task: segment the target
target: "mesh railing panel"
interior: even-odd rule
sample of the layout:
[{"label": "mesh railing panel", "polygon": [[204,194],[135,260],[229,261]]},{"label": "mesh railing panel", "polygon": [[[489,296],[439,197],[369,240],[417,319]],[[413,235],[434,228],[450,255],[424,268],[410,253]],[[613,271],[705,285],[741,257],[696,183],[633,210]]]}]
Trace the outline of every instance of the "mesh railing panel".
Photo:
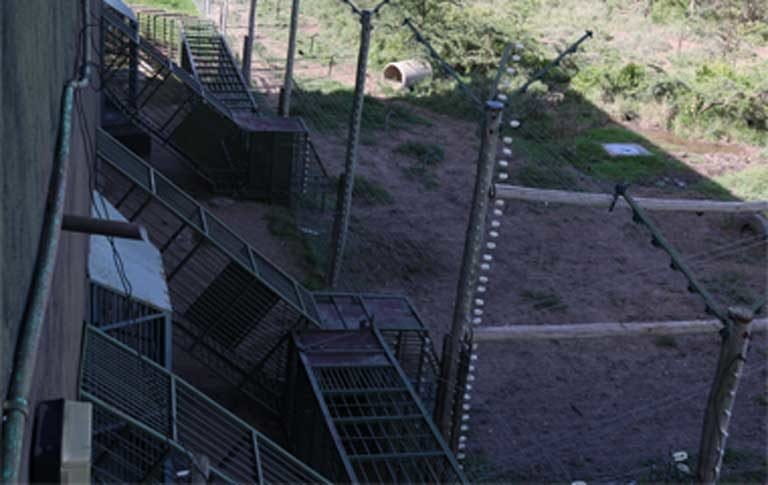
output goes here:
[{"label": "mesh railing panel", "polygon": [[[88,328],[81,389],[83,397],[104,404],[142,424],[197,456],[203,456],[213,468],[240,482],[266,483],[264,477],[267,471],[276,483],[292,480],[304,483],[326,482],[323,478],[290,455],[270,440],[184,381],[93,327]],[[158,448],[158,442],[144,441],[142,451],[149,452],[157,461],[164,448]],[[114,429],[114,425],[98,423],[94,428],[94,434]],[[137,455],[124,460],[127,464],[149,461]],[[133,449],[131,443],[125,440],[123,444],[127,450]],[[134,476],[133,470],[125,469],[122,474]],[[131,451],[120,450],[125,455]]]}]

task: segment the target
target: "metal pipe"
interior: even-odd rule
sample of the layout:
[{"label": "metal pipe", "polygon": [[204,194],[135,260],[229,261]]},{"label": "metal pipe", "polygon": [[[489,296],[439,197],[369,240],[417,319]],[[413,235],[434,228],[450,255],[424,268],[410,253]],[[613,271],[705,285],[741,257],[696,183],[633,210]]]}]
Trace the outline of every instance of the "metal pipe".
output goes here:
[{"label": "metal pipe", "polygon": [[[84,61],[79,79],[72,80],[67,83],[61,105],[60,128],[52,171],[40,245],[35,264],[32,283],[17,343],[7,400],[3,404],[4,417],[1,462],[3,483],[16,483],[18,479],[24,442],[24,435],[29,417],[29,397],[36,364],[39,344],[42,333],[59,244],[67,187],[72,119],[75,91],[88,86],[91,73],[91,35],[84,35]],[[90,0],[83,0],[83,25],[88,25],[90,18]]]},{"label": "metal pipe", "polygon": [[257,4],[257,0],[251,0],[250,6],[248,28],[248,32],[245,38],[243,52],[242,74],[247,87],[251,85],[251,75],[252,53],[253,44],[255,40],[255,20]]},{"label": "metal pipe", "polygon": [[141,225],[132,223],[73,215],[63,215],[62,230],[65,231],[109,236],[128,239],[141,240],[147,240],[147,230]]}]

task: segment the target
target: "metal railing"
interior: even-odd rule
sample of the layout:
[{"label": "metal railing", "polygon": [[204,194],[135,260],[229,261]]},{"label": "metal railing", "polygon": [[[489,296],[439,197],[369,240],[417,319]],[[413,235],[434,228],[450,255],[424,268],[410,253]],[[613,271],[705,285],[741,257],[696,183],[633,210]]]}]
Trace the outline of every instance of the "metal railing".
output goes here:
[{"label": "metal railing", "polygon": [[102,162],[98,180],[101,193],[130,220],[147,226],[151,242],[160,249],[168,280],[170,294],[174,307],[174,329],[177,344],[252,398],[274,411],[279,409],[285,375],[287,336],[292,330],[320,326],[312,295],[188,195],[105,132],[100,129],[97,135],[97,153]]},{"label": "metal railing", "polygon": [[213,401],[180,378],[95,327],[88,326],[86,338],[80,388],[81,398],[95,403],[94,444],[94,476],[112,477],[119,482],[164,481],[161,477],[172,471],[179,476],[178,460],[187,471],[190,467],[205,468],[204,462],[216,476],[235,483],[330,483],[321,476],[284,450],[264,435]]}]

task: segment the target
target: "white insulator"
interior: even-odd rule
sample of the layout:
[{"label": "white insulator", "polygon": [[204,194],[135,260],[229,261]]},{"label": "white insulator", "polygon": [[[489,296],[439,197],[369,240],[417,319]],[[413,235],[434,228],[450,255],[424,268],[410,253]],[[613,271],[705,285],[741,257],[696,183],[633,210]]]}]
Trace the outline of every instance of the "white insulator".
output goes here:
[{"label": "white insulator", "polygon": [[518,50],[522,50],[524,49],[524,45],[523,44],[518,42],[518,43],[515,44],[515,48]]},{"label": "white insulator", "polygon": [[462,442],[461,441],[458,445],[458,450],[465,450],[466,448],[466,443]]},{"label": "white insulator", "polygon": [[508,160],[504,159],[499,159],[498,162],[497,162],[500,167],[504,168],[508,167],[509,163]]},{"label": "white insulator", "polygon": [[513,138],[508,136],[504,136],[506,137],[503,137],[503,143],[506,144],[512,144],[513,142]]},{"label": "white insulator", "polygon": [[476,291],[479,293],[484,293],[488,290],[487,289],[485,286],[479,285],[478,287],[477,285]]},{"label": "white insulator", "polygon": [[479,298],[478,298],[474,300],[475,305],[480,306],[484,306],[484,300]]},{"label": "white insulator", "polygon": [[471,384],[466,384],[465,387],[465,391],[468,392],[472,391],[473,387]]},{"label": "white insulator", "polygon": [[475,325],[480,325],[482,322],[482,318],[476,317],[477,318],[473,318],[472,323]]},{"label": "white insulator", "polygon": [[462,424],[460,427],[460,431],[465,432],[467,432],[469,430],[469,426],[467,425]]},{"label": "white insulator", "polygon": [[467,381],[470,382],[474,382],[476,378],[475,377],[473,374],[469,374],[467,377]]},{"label": "white insulator", "polygon": [[512,61],[515,62],[519,62],[521,60],[521,56],[516,54],[512,56]]},{"label": "white insulator", "polygon": [[459,463],[458,466],[459,469],[463,471],[464,469],[464,468],[463,464]]},{"label": "white insulator", "polygon": [[500,101],[507,101],[508,98],[506,94],[502,93],[499,93],[497,97]]},{"label": "white insulator", "polygon": [[427,338],[424,339],[424,343],[426,344],[430,344],[431,343],[431,339],[427,337]]},{"label": "white insulator", "polygon": [[463,414],[461,419],[465,422],[468,421],[469,421],[470,417],[469,414]]},{"label": "white insulator", "polygon": [[482,276],[481,274],[478,279],[480,283],[485,284],[489,282],[489,278],[486,276]]},{"label": "white insulator", "polygon": [[468,367],[468,371],[471,373],[476,371],[475,366],[471,365]]},{"label": "white insulator", "polygon": [[466,411],[470,411],[471,409],[471,404],[463,404],[462,407],[463,410]]},{"label": "white insulator", "polygon": [[480,269],[483,271],[488,271],[491,269],[491,265],[487,263],[483,263],[480,265]]},{"label": "white insulator", "polygon": [[512,154],[512,150],[508,148],[504,147],[502,151],[503,151],[504,155],[509,156],[513,155]]},{"label": "white insulator", "polygon": [[496,244],[495,242],[490,241],[486,243],[486,248],[490,250],[491,250],[495,249],[497,245]]},{"label": "white insulator", "polygon": [[484,254],[482,257],[484,261],[490,262],[493,261],[493,256],[490,254]]},{"label": "white insulator", "polygon": [[493,210],[493,214],[496,216],[500,217],[503,216],[503,211],[497,208]]},{"label": "white insulator", "polygon": [[477,316],[482,316],[483,314],[483,310],[478,308],[477,308],[473,310],[474,315]]},{"label": "white insulator", "polygon": [[478,359],[478,355],[476,354],[472,354],[470,358],[471,361],[477,361]]},{"label": "white insulator", "polygon": [[515,128],[519,128],[521,124],[519,120],[511,120],[509,123],[510,127]]},{"label": "white insulator", "polygon": [[506,70],[508,74],[513,76],[517,74],[517,70],[515,68],[509,67],[508,66],[507,70]]},{"label": "white insulator", "polygon": [[477,343],[473,343],[472,345],[472,349],[473,351],[477,351],[479,347],[479,344]]},{"label": "white insulator", "polygon": [[464,401],[470,401],[471,399],[471,395],[468,393],[464,393],[463,397]]},{"label": "white insulator", "polygon": [[494,228],[497,228],[501,226],[501,225],[500,221],[496,220],[492,220],[491,222],[491,226]]},{"label": "white insulator", "polygon": [[497,231],[490,231],[489,234],[490,237],[494,238],[498,238],[499,236],[499,232]]},{"label": "white insulator", "polygon": [[503,172],[498,174],[498,178],[503,181],[508,179],[509,175],[506,173]]},{"label": "white insulator", "polygon": [[459,442],[465,442],[467,441],[467,437],[464,435],[460,435],[459,440]]},{"label": "white insulator", "polygon": [[466,454],[464,453],[458,453],[456,456],[457,459],[460,460],[464,460],[466,458]]},{"label": "white insulator", "polygon": [[505,201],[502,199],[496,199],[494,202],[494,204],[498,207],[504,207],[505,205]]}]

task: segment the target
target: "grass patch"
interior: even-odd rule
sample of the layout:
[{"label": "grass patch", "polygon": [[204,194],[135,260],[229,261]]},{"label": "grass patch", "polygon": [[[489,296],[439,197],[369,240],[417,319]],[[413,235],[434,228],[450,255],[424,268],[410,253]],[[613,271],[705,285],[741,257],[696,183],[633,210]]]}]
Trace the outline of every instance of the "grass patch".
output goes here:
[{"label": "grass patch", "polygon": [[191,15],[199,15],[199,12],[193,0],[138,0],[127,2],[132,6],[147,6],[165,10],[169,12],[176,12]]},{"label": "grass patch", "polygon": [[702,279],[702,282],[714,293],[720,296],[730,305],[744,305],[749,306],[753,304],[757,301],[756,297],[745,281],[745,277],[738,272],[730,271],[726,271],[722,273],[712,277]]},{"label": "grass patch", "polygon": [[395,203],[395,200],[391,193],[379,182],[361,175],[356,175],[353,190],[353,198],[362,204],[370,206],[383,205],[391,205]]},{"label": "grass patch", "polygon": [[[345,133],[348,125],[353,103],[353,89],[336,81],[328,79],[317,79],[300,83],[301,89],[296,92],[292,105],[292,115],[305,117],[315,129],[322,132],[340,131]],[[365,96],[361,126],[363,136],[381,131],[402,129],[412,125],[431,125],[430,121],[418,115],[402,104],[385,101],[369,96]]]},{"label": "grass patch", "polygon": [[275,237],[282,240],[295,242],[301,246],[301,258],[306,274],[303,285],[311,290],[319,290],[325,287],[324,269],[323,258],[319,255],[320,251],[312,241],[311,236],[303,234],[298,228],[293,216],[288,209],[276,207],[272,207],[264,217],[266,221],[269,232]]},{"label": "grass patch", "polygon": [[661,335],[663,336],[658,336],[654,338],[653,343],[658,347],[662,348],[675,349],[679,349],[679,345],[676,339],[672,336],[666,335]]},{"label": "grass patch", "polygon": [[407,156],[414,161],[411,165],[403,168],[404,175],[409,179],[418,181],[428,190],[435,190],[439,185],[439,181],[434,168],[443,161],[445,155],[442,146],[434,144],[410,141],[401,144],[395,148],[394,152]]},{"label": "grass patch", "polygon": [[[584,171],[598,178],[616,182],[639,182],[681,170],[683,165],[673,160],[662,151],[649,143],[642,136],[618,126],[610,126],[589,130],[576,137],[574,142],[577,159],[577,166]],[[635,157],[621,156],[611,156],[603,148],[601,143],[635,143],[643,145],[652,155]]]},{"label": "grass patch", "polygon": [[558,294],[551,290],[546,291],[530,290],[524,290],[520,292],[521,297],[528,303],[532,304],[533,309],[538,310],[556,310],[561,311],[567,308]]},{"label": "grass patch", "polygon": [[745,200],[763,200],[768,199],[768,166],[755,166],[735,172],[725,174],[699,183],[694,185],[694,189],[710,197],[728,200],[738,199]]}]

